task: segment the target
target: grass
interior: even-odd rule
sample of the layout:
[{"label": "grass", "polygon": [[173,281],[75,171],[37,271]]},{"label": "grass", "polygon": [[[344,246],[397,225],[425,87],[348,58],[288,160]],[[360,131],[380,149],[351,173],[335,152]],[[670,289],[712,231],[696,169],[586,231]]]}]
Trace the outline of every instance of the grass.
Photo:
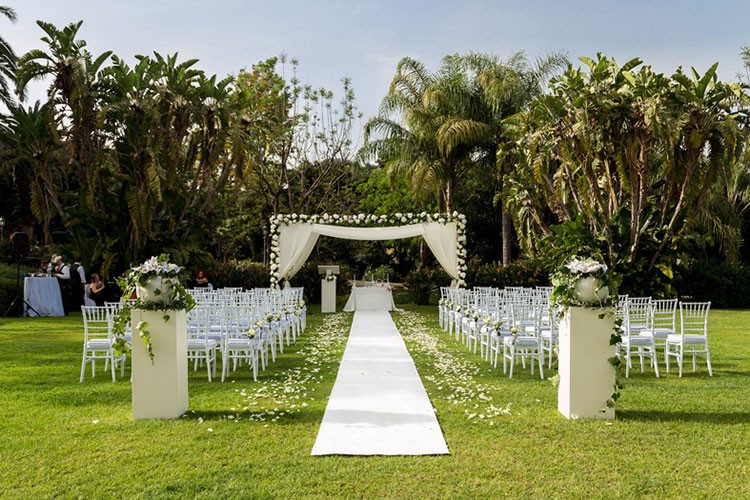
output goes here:
[{"label": "grass", "polygon": [[621,498],[750,497],[748,443],[750,439],[750,346],[747,342],[748,311],[712,311],[710,322],[714,377],[708,376],[704,365],[680,379],[674,371],[657,380],[651,371],[628,378],[615,422],[567,421],[556,412],[556,389],[522,369],[510,381],[438,329],[436,307],[410,307],[408,312],[394,315],[435,407],[452,455],[431,457],[314,457],[310,455],[344,347],[351,315],[311,315],[307,333],[254,383],[248,370],[234,373],[233,382],[207,382],[205,372],[190,373],[190,413],[175,421],[132,421],[128,380],[112,383],[103,372],[78,384],[82,327],[80,315],[63,318],[0,319],[0,498],[94,497],[202,498],[443,498],[514,497]]}]

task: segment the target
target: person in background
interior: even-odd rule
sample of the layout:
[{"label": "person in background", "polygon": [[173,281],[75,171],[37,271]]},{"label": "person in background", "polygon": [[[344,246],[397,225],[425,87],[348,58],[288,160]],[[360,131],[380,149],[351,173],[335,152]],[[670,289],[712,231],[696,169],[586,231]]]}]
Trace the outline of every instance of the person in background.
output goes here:
[{"label": "person in background", "polygon": [[70,311],[78,311],[85,301],[84,300],[86,280],[86,275],[83,267],[80,262],[80,258],[75,258],[74,263],[69,266],[69,273],[70,277],[69,281],[70,287]]},{"label": "person in background", "polygon": [[105,291],[106,285],[101,279],[98,273],[92,273],[90,278],[90,282],[89,286],[91,299],[93,299],[97,306],[103,306],[105,301]]},{"label": "person in background", "polygon": [[208,285],[208,279],[205,271],[201,269],[199,269],[195,281],[195,286],[198,287],[207,287]]},{"label": "person in background", "polygon": [[70,299],[71,295],[70,286],[70,266],[64,263],[63,257],[60,255],[56,255],[54,259],[54,265],[53,276],[57,278],[59,283],[63,305],[66,315],[71,311],[71,303]]},{"label": "person in background", "polygon": [[52,254],[51,258],[48,264],[46,272],[47,272],[47,275],[51,277],[57,272],[55,267],[56,265],[56,260],[58,256],[57,254]]},{"label": "person in background", "polygon": [[47,276],[49,271],[50,261],[46,259],[42,259],[39,267],[36,273],[36,276]]}]

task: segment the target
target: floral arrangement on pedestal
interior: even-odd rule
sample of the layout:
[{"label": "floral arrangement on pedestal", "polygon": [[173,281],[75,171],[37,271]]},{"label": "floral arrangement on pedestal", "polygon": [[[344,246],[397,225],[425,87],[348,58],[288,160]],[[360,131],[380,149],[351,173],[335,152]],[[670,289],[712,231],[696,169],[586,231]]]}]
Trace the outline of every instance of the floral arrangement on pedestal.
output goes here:
[{"label": "floral arrangement on pedestal", "polygon": [[[169,262],[168,254],[162,254],[158,257],[152,257],[140,265],[130,269],[124,278],[118,280],[118,284],[123,292],[124,301],[118,313],[114,318],[114,324],[113,329],[115,337],[114,346],[116,353],[121,354],[128,353],[130,349],[125,339],[125,332],[133,309],[142,310],[159,310],[164,312],[163,318],[166,323],[170,318],[169,311],[185,310],[190,311],[195,305],[194,299],[186,290],[183,284],[183,269],[179,266]],[[150,358],[154,359],[148,322],[141,321],[135,326]],[[128,300],[134,293],[136,297],[134,301]]]},{"label": "floral arrangement on pedestal", "polygon": [[610,304],[610,296],[616,294],[617,284],[613,282],[613,274],[608,272],[608,266],[591,258],[581,259],[575,256],[571,261],[563,265],[550,277],[554,288],[551,298],[557,304],[564,307],[577,306],[583,306],[587,307],[594,306],[604,307]]},{"label": "floral arrangement on pedestal", "polygon": [[[615,274],[610,272],[607,265],[590,257],[582,258],[575,256],[550,276],[554,288],[550,298],[551,308],[558,310],[560,318],[568,307],[584,307],[601,309],[600,318],[614,314],[614,306],[616,305],[619,280]],[[620,391],[624,387],[621,380],[621,361],[618,357],[614,356],[608,359],[615,369],[615,382],[614,391],[611,397],[607,402],[607,407],[613,407],[620,396]],[[616,317],[614,329],[610,335],[609,345],[613,346],[619,344],[622,340],[622,320]],[[549,378],[555,386],[559,380],[559,375]]]},{"label": "floral arrangement on pedestal", "polygon": [[387,227],[397,225],[406,225],[436,222],[441,224],[456,223],[457,227],[457,246],[456,250],[459,276],[458,286],[465,286],[465,282],[467,266],[466,261],[466,238],[465,234],[466,216],[455,211],[451,213],[397,213],[389,215],[360,214],[352,215],[328,214],[311,215],[301,214],[281,214],[273,215],[270,219],[270,235],[271,241],[270,264],[271,275],[270,280],[272,288],[278,288],[280,279],[279,272],[280,268],[279,227],[283,224],[303,223],[324,224],[355,227]]}]

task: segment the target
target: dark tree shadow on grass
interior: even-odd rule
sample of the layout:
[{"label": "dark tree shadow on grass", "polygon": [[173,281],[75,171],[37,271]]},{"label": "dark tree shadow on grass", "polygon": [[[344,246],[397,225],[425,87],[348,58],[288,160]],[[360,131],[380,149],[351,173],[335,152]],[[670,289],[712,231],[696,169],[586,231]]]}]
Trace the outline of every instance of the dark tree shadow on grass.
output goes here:
[{"label": "dark tree shadow on grass", "polygon": [[636,411],[625,410],[617,412],[617,418],[624,421],[675,422],[698,423],[718,424],[733,425],[750,423],[750,412],[700,412],[678,411]]}]

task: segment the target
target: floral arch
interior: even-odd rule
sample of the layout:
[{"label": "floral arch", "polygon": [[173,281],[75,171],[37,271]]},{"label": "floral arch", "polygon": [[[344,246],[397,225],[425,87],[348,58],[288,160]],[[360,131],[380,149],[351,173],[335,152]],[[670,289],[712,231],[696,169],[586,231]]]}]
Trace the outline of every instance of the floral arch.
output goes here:
[{"label": "floral arch", "polygon": [[311,253],[320,235],[336,238],[358,240],[391,240],[418,236],[422,236],[441,266],[452,278],[455,286],[465,286],[466,267],[465,230],[465,216],[456,212],[449,214],[430,214],[424,212],[417,214],[410,213],[386,215],[361,214],[355,215],[324,214],[320,215],[276,214],[270,218],[271,242],[271,286],[277,288],[282,280],[290,280],[301,268]]}]

